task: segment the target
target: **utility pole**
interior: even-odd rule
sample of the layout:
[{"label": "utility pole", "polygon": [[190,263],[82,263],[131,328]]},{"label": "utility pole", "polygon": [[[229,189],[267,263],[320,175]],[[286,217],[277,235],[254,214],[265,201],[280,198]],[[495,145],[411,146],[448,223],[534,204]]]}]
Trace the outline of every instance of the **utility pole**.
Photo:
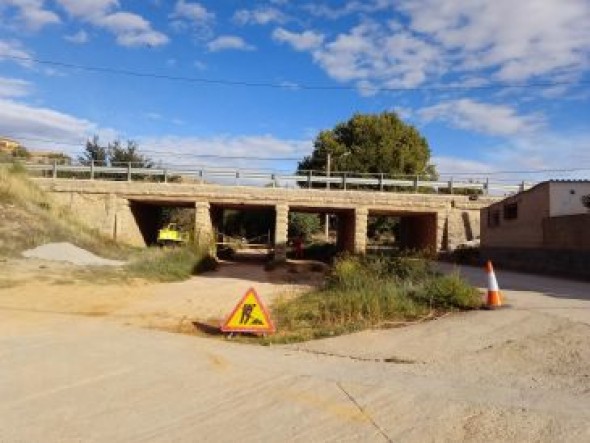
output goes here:
[{"label": "utility pole", "polygon": [[[326,168],[326,177],[328,180],[326,183],[326,189],[329,190],[330,188],[330,184],[329,180],[331,172],[331,153],[327,151]],[[329,241],[329,215],[330,214],[326,213],[324,223],[325,221],[325,240],[327,244]]]}]

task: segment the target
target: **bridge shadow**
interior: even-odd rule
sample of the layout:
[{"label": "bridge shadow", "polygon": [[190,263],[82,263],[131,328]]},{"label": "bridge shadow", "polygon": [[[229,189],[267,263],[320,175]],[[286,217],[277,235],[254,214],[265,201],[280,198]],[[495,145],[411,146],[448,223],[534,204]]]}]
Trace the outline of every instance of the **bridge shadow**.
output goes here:
[{"label": "bridge shadow", "polygon": [[[505,270],[500,268],[496,268],[495,273],[501,290],[525,292],[538,292],[551,297],[563,299],[573,299],[590,301],[590,282],[557,277],[551,277],[535,274]],[[439,262],[436,267],[443,272],[450,272],[456,270],[473,285],[482,288],[487,288],[487,275],[484,268],[465,265],[456,265]]]},{"label": "bridge shadow", "polygon": [[324,275],[328,268],[326,264],[309,260],[288,260],[283,264],[267,266],[268,261],[260,261],[250,258],[243,260],[220,260],[217,269],[200,274],[194,277],[201,279],[211,279],[213,284],[215,284],[214,280],[232,280],[249,281],[252,285],[261,284],[305,285],[318,286],[323,282]]}]

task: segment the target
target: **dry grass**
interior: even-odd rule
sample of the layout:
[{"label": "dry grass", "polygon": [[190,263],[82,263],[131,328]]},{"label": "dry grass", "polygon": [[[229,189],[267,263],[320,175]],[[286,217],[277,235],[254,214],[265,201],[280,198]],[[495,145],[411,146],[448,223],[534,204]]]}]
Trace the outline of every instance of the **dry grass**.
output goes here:
[{"label": "dry grass", "polygon": [[120,245],[102,235],[98,232],[83,225],[70,211],[56,205],[50,196],[37,187],[26,175],[18,163],[11,166],[0,165],[0,256],[18,256],[22,251],[48,242],[67,241],[105,257],[114,258],[127,258],[134,251],[132,248]]}]

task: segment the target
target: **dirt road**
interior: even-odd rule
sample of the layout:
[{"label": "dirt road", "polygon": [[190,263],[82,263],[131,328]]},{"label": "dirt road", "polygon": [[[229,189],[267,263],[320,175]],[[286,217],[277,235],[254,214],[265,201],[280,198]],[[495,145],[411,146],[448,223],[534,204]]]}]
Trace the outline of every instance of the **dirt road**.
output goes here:
[{"label": "dirt road", "polygon": [[[519,442],[590,441],[590,284],[498,271],[498,279],[512,308],[495,312],[476,312],[450,316],[431,322],[398,329],[366,332],[298,345],[260,347],[139,328],[161,313],[165,323],[178,320],[178,315],[216,316],[253,284],[268,302],[283,290],[297,290],[296,282],[274,283],[260,268],[243,268],[171,285],[100,286],[76,283],[58,285],[46,283],[0,288],[0,441],[98,441],[361,441],[510,441]],[[477,283],[486,281],[480,270],[465,268],[462,272]]]}]

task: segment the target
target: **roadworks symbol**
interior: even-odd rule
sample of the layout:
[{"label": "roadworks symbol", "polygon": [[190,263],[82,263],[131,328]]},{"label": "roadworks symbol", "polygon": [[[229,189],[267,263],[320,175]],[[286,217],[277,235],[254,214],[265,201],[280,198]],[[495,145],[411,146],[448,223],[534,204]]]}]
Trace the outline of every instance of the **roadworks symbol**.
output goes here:
[{"label": "roadworks symbol", "polygon": [[231,313],[226,319],[224,323],[221,327],[221,331],[226,332],[239,332],[261,334],[271,333],[275,332],[275,327],[265,306],[254,289],[250,288],[237,304]]}]

